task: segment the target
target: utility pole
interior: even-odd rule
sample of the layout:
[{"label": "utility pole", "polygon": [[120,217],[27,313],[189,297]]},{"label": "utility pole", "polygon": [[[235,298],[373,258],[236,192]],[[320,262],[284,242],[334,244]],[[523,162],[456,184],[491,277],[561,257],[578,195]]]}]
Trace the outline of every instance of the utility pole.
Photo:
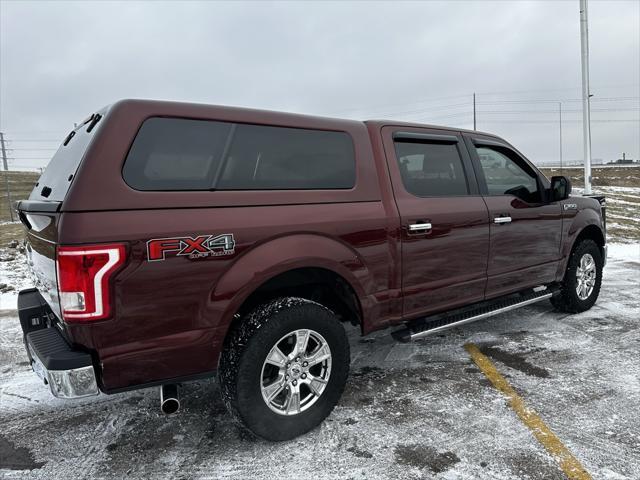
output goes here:
[{"label": "utility pole", "polygon": [[592,192],[591,187],[591,140],[590,117],[590,99],[589,76],[589,58],[588,35],[588,27],[587,0],[580,0],[580,21],[581,43],[582,88],[583,126],[584,162],[584,194],[589,196]]},{"label": "utility pole", "polygon": [[558,101],[559,111],[559,142],[560,164],[560,174],[562,174],[563,166],[563,155],[562,134],[562,103]]},{"label": "utility pole", "polygon": [[475,132],[476,128],[476,95],[474,91],[473,96],[473,129]]},{"label": "utility pole", "polygon": [[8,206],[11,222],[15,221],[14,220],[13,211],[12,206],[13,206],[10,189],[9,182],[8,163],[6,153],[4,135],[1,131],[0,134],[0,152],[2,156],[3,164],[5,175],[5,184],[7,196]]}]

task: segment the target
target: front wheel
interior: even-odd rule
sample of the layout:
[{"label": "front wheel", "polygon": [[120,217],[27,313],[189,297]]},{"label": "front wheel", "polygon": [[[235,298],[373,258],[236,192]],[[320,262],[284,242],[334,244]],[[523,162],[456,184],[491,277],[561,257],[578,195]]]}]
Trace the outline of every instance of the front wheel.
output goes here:
[{"label": "front wheel", "polygon": [[322,422],[336,405],[344,389],[350,365],[349,343],[343,327],[333,312],[319,304],[305,299],[289,297],[275,300],[258,307],[235,327],[226,343],[221,357],[218,377],[224,403],[241,425],[257,436],[274,441],[289,440],[312,429]]},{"label": "front wheel", "polygon": [[566,273],[561,285],[560,293],[551,299],[552,304],[560,311],[575,313],[586,311],[594,305],[598,297],[601,286],[603,263],[601,250],[595,242],[589,239],[580,241],[575,247],[568,262]]}]

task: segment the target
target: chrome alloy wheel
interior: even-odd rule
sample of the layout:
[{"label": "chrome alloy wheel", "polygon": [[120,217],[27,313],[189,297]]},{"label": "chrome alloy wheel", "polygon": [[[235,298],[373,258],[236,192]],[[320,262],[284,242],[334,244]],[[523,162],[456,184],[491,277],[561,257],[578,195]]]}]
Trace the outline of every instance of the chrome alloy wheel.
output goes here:
[{"label": "chrome alloy wheel", "polygon": [[264,401],[272,411],[281,415],[295,415],[308,409],[319,399],[327,385],[331,371],[331,350],[325,339],[318,333],[312,330],[304,329],[298,329],[284,336],[272,347],[262,367],[261,380],[261,390]]},{"label": "chrome alloy wheel", "polygon": [[596,281],[597,271],[595,261],[591,254],[585,253],[581,258],[576,273],[577,280],[576,293],[581,300],[586,300],[591,294],[593,292]]}]

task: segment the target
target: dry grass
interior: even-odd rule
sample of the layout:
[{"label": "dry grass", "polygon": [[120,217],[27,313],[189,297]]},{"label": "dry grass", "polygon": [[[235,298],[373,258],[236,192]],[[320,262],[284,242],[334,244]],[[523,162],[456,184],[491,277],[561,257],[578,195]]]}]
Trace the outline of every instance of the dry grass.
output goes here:
[{"label": "dry grass", "polygon": [[24,229],[21,223],[6,223],[4,224],[0,224],[0,249],[7,246],[12,240],[16,240],[21,241],[24,237]]},{"label": "dry grass", "polygon": [[[632,187],[640,187],[640,166],[634,166],[630,167],[592,167],[592,183],[594,187],[603,186]],[[580,188],[584,187],[584,171],[581,167],[560,168],[541,168],[541,171],[549,178],[555,175],[564,175],[570,178],[573,186]]]},{"label": "dry grass", "polygon": [[10,220],[6,188],[5,177],[8,173],[9,185],[12,201],[14,202],[28,198],[35,184],[38,180],[40,174],[35,172],[25,172],[13,171],[5,172],[3,171],[0,177],[0,222],[5,222]]},{"label": "dry grass", "polygon": [[[606,195],[607,205],[607,231],[608,241],[617,242],[640,242],[640,165],[630,167],[592,167],[592,180],[594,193],[600,193]],[[564,168],[561,173],[559,168],[547,169],[541,169],[548,177],[555,175],[564,175],[570,177],[573,186],[579,189],[584,187],[583,169],[579,168]]]},{"label": "dry grass", "polygon": [[607,234],[610,240],[624,242],[633,241],[637,242],[640,241],[640,187],[632,191],[636,194],[626,195],[619,191],[615,191],[611,188],[605,187],[600,187],[606,197],[607,203]]}]

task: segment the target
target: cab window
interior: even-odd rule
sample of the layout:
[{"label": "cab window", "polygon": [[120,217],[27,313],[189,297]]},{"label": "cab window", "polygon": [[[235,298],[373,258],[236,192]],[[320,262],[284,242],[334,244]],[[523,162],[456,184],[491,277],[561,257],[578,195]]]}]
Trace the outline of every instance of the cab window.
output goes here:
[{"label": "cab window", "polygon": [[522,158],[505,148],[484,146],[478,146],[476,150],[485,179],[489,195],[513,195],[529,203],[537,203],[541,201],[541,193],[539,188],[537,175]]}]

